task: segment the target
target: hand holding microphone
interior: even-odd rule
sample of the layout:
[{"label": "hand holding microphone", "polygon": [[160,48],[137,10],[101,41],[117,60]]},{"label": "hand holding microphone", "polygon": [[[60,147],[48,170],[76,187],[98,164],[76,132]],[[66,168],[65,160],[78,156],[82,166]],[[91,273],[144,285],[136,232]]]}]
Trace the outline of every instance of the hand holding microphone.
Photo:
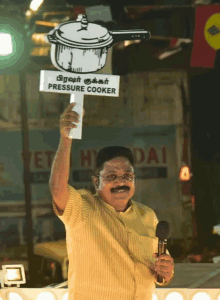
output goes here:
[{"label": "hand holding microphone", "polygon": [[169,223],[165,221],[162,221],[158,223],[156,230],[156,238],[157,236],[159,240],[158,243],[158,255],[157,257],[158,259],[155,265],[157,272],[157,283],[159,284],[164,282],[163,278],[167,282],[171,279],[174,273],[174,265],[173,258],[170,256],[166,254],[167,244],[167,239],[169,235]]}]

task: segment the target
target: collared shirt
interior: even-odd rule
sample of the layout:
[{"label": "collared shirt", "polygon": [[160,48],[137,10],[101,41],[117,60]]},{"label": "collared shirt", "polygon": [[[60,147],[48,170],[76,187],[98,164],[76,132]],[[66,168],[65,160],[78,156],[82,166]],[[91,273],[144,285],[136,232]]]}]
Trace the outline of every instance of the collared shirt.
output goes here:
[{"label": "collared shirt", "polygon": [[63,214],[57,210],[55,203],[53,203],[53,210],[65,225],[66,233],[67,250],[69,259],[68,281],[69,293],[69,300],[151,300],[153,292],[155,288],[155,279],[149,268],[151,263],[155,263],[155,259],[151,256],[158,251],[158,239],[155,235],[156,227],[158,220],[153,210],[146,206],[131,199],[130,205],[125,212],[117,212],[114,207],[108,204],[96,195],[92,195],[88,190],[76,190],[69,185],[70,196]]}]

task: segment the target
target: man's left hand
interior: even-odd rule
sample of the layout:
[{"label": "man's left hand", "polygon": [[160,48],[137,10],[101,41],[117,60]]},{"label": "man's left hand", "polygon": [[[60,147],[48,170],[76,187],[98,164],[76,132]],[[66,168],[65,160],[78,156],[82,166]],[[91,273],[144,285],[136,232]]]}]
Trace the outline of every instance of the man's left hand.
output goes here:
[{"label": "man's left hand", "polygon": [[157,274],[157,275],[161,275],[168,283],[170,279],[171,279],[174,271],[174,262],[173,258],[169,255],[165,254],[163,254],[158,257],[158,254],[156,253],[152,256],[157,259],[155,263],[155,270]]}]

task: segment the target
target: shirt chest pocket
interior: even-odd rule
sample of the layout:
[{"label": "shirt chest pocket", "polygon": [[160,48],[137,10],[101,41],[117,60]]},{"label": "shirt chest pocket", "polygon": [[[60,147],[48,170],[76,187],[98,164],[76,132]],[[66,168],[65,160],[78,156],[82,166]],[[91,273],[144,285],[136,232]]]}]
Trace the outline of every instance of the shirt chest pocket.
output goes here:
[{"label": "shirt chest pocket", "polygon": [[153,254],[158,252],[158,238],[155,237],[155,238],[144,235],[139,234],[134,231],[128,233],[128,244],[129,250],[132,256],[139,261],[143,263],[149,263],[149,261],[153,261]]}]

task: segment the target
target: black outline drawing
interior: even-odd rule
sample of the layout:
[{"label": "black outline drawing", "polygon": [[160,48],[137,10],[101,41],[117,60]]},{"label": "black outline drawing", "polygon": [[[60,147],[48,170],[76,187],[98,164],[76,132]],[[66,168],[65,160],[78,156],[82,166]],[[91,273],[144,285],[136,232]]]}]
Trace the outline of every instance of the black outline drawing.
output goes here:
[{"label": "black outline drawing", "polygon": [[120,41],[127,40],[148,40],[150,37],[150,32],[146,30],[142,29],[122,30],[108,31],[108,29],[98,24],[88,22],[86,15],[78,15],[77,21],[70,21],[60,24],[47,34],[48,41],[51,43],[51,61],[56,68],[60,70],[72,73],[79,73],[84,74],[89,73],[93,73],[101,69],[105,66],[107,58],[108,50],[112,45]]}]

